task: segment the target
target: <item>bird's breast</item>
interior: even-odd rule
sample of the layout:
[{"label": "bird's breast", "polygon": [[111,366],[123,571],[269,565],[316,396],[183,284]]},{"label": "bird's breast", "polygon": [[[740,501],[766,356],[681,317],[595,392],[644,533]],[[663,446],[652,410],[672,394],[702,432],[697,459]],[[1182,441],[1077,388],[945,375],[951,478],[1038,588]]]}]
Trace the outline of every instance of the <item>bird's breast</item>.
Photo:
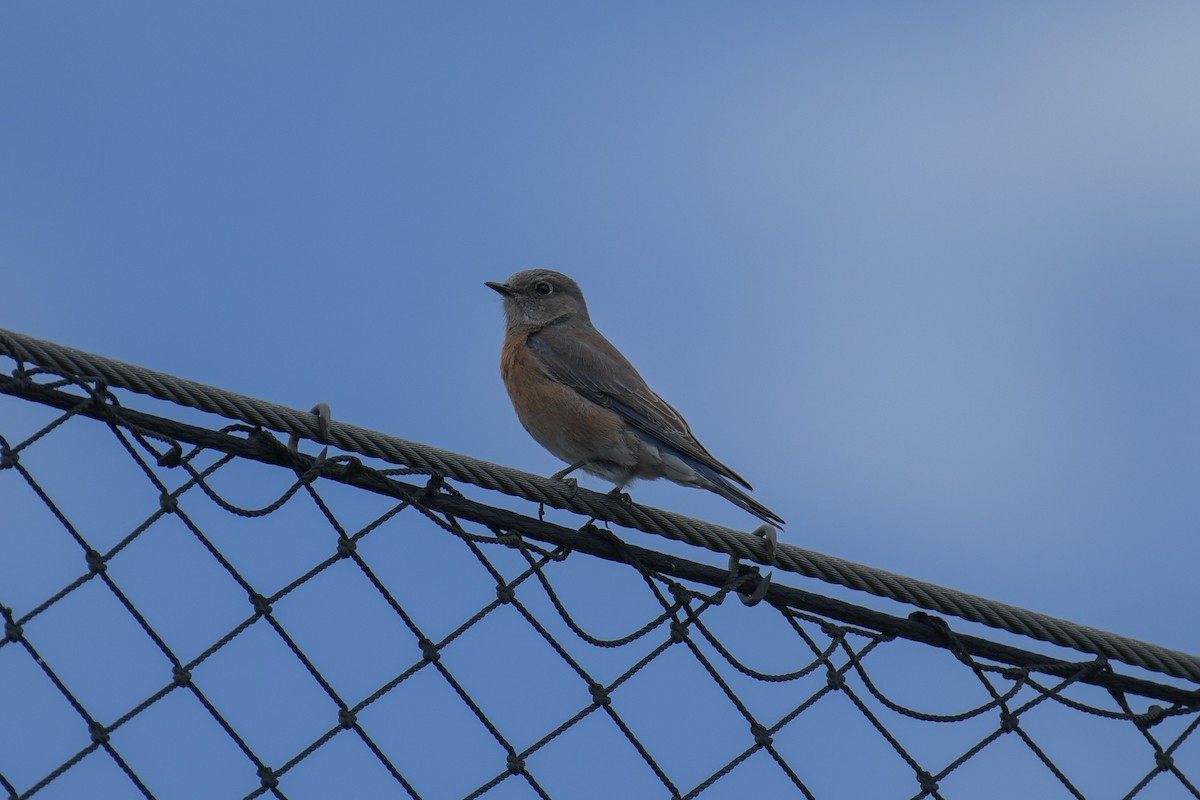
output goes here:
[{"label": "bird's breast", "polygon": [[568,462],[604,460],[624,464],[630,457],[622,433],[623,423],[617,414],[592,402],[548,374],[526,344],[525,336],[508,336],[502,349],[501,374],[515,410],[522,424],[536,441],[560,459]]}]

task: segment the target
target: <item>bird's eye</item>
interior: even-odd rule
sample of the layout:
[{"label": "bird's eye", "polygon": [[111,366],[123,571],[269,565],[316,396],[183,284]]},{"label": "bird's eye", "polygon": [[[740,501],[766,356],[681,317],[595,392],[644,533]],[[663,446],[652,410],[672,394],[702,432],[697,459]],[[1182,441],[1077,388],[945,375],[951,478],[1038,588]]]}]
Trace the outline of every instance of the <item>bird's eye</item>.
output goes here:
[{"label": "bird's eye", "polygon": [[545,296],[551,295],[553,291],[553,287],[548,281],[540,281],[534,285],[535,292],[540,295]]}]

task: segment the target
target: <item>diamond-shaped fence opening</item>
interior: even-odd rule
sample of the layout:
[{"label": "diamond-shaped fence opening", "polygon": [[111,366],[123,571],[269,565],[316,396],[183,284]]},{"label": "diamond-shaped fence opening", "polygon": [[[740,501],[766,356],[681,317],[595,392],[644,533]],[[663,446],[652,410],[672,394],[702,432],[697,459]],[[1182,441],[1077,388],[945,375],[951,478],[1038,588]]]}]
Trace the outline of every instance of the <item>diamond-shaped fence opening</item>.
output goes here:
[{"label": "diamond-shaped fence opening", "polygon": [[[0,381],[0,688],[0,785],[10,797],[710,797],[1065,797],[1197,798],[1200,659],[775,543],[646,508],[0,330],[0,351],[16,364]],[[907,619],[784,585],[786,570],[922,607]],[[219,430],[129,408],[141,393],[237,420]],[[953,629],[931,610],[1059,646],[1055,656]],[[688,542],[711,564],[648,548],[638,530]],[[574,530],[549,522],[536,512],[538,502],[583,514]],[[315,457],[287,445],[283,433],[331,445]],[[777,568],[774,583],[735,559],[731,555]],[[1110,658],[1140,668],[1137,675],[1112,668]],[[1065,660],[1063,646],[1086,655]]]}]

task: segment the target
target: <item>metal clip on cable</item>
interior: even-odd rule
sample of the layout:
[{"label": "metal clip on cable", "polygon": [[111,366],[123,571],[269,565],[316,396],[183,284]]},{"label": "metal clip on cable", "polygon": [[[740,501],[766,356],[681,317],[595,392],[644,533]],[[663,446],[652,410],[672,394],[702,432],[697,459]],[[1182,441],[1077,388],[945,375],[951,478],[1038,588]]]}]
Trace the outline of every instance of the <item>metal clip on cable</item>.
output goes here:
[{"label": "metal clip on cable", "polygon": [[[309,411],[318,416],[318,441],[324,443],[328,441],[329,435],[329,427],[331,420],[331,408],[327,403],[319,402]],[[300,436],[294,433],[288,439],[288,448],[294,453],[298,451]],[[323,461],[328,451],[327,444],[318,456],[318,460]]]},{"label": "metal clip on cable", "polygon": [[[760,577],[758,583],[753,592],[749,593],[737,592],[737,595],[743,604],[749,607],[756,605],[764,598],[771,585],[772,572]],[[767,560],[770,564],[775,562],[777,539],[777,534],[775,528],[768,524],[763,524],[753,531],[754,535],[765,538],[767,547]],[[737,579],[740,565],[739,559],[735,556],[730,556],[729,563],[729,571],[731,579]]]}]

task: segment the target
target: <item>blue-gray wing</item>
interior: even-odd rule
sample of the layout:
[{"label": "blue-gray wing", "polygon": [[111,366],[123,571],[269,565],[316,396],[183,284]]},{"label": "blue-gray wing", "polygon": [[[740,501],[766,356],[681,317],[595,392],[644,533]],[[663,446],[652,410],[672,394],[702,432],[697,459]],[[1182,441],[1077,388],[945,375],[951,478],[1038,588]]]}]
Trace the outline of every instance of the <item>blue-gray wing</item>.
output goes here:
[{"label": "blue-gray wing", "polygon": [[649,387],[629,361],[594,328],[560,325],[547,328],[529,335],[528,345],[540,364],[552,378],[572,388],[588,399],[615,412],[631,425],[665,445],[750,489],[750,484],[731,469],[715,459],[695,438],[684,418]]}]

